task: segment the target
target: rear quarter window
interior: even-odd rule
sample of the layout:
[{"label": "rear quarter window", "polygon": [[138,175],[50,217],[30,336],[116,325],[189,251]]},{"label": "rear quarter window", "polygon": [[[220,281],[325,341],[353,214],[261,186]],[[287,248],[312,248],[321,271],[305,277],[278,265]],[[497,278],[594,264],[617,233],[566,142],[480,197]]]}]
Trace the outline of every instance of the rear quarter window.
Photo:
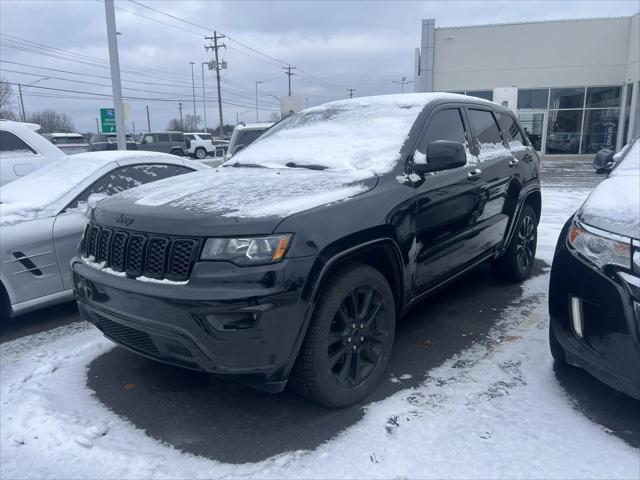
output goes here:
[{"label": "rear quarter window", "polygon": [[13,133],[5,130],[0,130],[0,152],[7,154],[11,154],[16,155],[20,154],[33,155],[37,155],[37,152],[29,145],[19,137]]}]

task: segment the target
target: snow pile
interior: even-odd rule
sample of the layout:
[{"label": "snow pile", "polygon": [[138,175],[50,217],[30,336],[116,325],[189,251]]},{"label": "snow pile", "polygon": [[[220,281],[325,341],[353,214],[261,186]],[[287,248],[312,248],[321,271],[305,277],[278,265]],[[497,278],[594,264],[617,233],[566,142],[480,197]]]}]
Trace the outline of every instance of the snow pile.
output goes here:
[{"label": "snow pile", "polygon": [[56,215],[65,205],[60,204],[60,200],[71,190],[93,177],[106,166],[112,163],[134,159],[142,161],[151,161],[170,156],[162,153],[121,151],[107,151],[105,152],[91,152],[66,156],[35,171],[0,187],[0,226],[8,225],[19,222],[47,216]]},{"label": "snow pile", "polygon": [[417,93],[401,95],[386,95],[337,101],[304,110],[283,120],[266,132],[257,140],[229,160],[229,164],[255,164],[272,168],[283,168],[292,163],[299,166],[312,165],[321,166],[331,170],[365,172],[378,175],[391,171],[400,159],[400,150],[420,112],[431,102],[444,99],[455,100],[468,97],[453,94],[435,93]]},{"label": "snow pile", "polygon": [[586,224],[618,234],[640,239],[640,141],[636,141],[634,145],[630,148],[625,157],[608,178],[595,188],[589,196],[580,213],[580,217]]},{"label": "snow pile", "polygon": [[[363,175],[346,172],[320,171],[301,169],[283,169],[223,167],[183,175],[178,179],[167,179],[145,185],[135,189],[123,192],[113,198],[131,198],[136,205],[153,206],[167,205],[201,214],[216,214],[227,217],[245,217],[256,218],[274,216],[285,216],[326,204],[337,202],[365,192],[369,187],[358,181]],[[109,205],[109,200],[105,200],[105,205]]]}]

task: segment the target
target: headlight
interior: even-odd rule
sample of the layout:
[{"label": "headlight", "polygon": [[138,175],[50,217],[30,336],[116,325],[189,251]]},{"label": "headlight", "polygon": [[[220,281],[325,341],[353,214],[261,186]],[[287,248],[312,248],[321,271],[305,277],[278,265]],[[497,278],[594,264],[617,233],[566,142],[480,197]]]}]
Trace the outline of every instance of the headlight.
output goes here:
[{"label": "headlight", "polygon": [[206,260],[226,260],[241,265],[267,264],[277,262],[282,260],[289,246],[292,235],[288,234],[263,237],[231,238],[210,238],[206,240],[202,254],[201,259]]},{"label": "headlight", "polygon": [[615,235],[605,236],[606,234],[599,235],[587,230],[578,224],[574,220],[568,232],[568,243],[580,254],[590,261],[600,269],[607,265],[615,265],[629,269],[631,266],[631,245],[622,238]]}]

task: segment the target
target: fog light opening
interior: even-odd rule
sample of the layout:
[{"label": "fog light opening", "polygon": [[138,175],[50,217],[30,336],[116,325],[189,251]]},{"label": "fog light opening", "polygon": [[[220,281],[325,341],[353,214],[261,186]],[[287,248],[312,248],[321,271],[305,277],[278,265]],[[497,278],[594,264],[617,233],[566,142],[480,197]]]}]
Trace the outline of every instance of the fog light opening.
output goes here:
[{"label": "fog light opening", "polygon": [[237,313],[219,313],[206,315],[207,322],[216,329],[225,331],[229,330],[234,331],[250,330],[254,327],[258,320],[259,316],[258,312],[241,312]]},{"label": "fog light opening", "polygon": [[580,298],[571,296],[571,319],[574,332],[578,337],[583,338],[583,314],[582,301]]}]

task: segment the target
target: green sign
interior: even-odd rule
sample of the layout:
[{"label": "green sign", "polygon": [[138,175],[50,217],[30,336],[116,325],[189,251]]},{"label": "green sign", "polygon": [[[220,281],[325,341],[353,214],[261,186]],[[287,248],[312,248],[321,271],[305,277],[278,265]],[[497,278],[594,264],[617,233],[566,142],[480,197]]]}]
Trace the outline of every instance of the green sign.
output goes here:
[{"label": "green sign", "polygon": [[100,111],[101,125],[101,129],[102,133],[116,133],[115,110],[112,108],[101,108]]}]

